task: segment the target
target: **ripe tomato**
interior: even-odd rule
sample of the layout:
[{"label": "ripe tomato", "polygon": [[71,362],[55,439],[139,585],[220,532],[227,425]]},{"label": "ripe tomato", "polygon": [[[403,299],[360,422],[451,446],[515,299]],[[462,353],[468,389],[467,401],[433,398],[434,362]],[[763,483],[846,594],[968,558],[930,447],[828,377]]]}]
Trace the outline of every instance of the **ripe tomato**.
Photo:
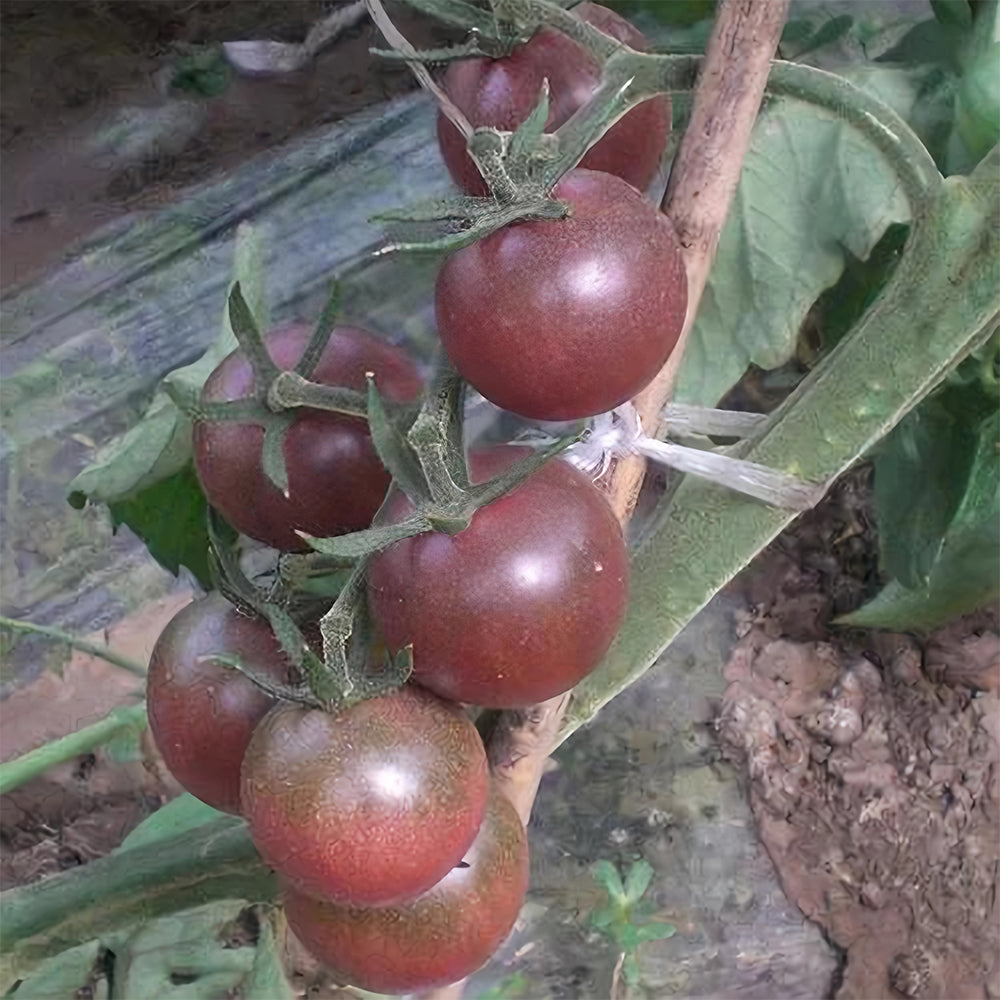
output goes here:
[{"label": "ripe tomato", "polygon": [[488,788],[486,755],[476,728],[461,710],[418,688],[408,687],[362,702],[336,714],[286,704],[276,707],[259,725],[247,751],[242,772],[242,805],[255,843],[262,856],[296,888],[311,896],[358,905],[387,905],[412,899],[435,884],[459,861],[474,839],[485,811]]},{"label": "ripe tomato", "polygon": [[[526,119],[539,100],[543,79],[548,78],[550,87],[550,109],[545,131],[553,132],[590,99],[601,79],[600,65],[585,49],[555,29],[545,29],[503,59],[470,59],[454,62],[444,76],[444,89],[474,127],[489,126],[511,132]],[[670,129],[671,103],[665,94],[643,102],[618,121],[586,154],[579,166],[615,174],[641,190],[649,186],[657,171]],[[466,143],[458,129],[441,113],[437,125],[439,143],[446,166],[457,184],[471,194],[485,195],[489,192],[476,166],[466,151]],[[601,5],[585,2],[574,8],[576,15],[639,52],[647,49],[646,38],[626,20]]]},{"label": "ripe tomato", "polygon": [[394,908],[353,908],[316,900],[290,889],[285,895],[285,905],[289,926],[310,952],[344,981],[367,990],[382,993],[400,993],[427,989],[458,981],[482,966],[510,932],[522,905],[528,882],[528,852],[525,831],[513,806],[493,790],[479,833],[462,865],[454,867],[438,883],[414,901]]},{"label": "ripe tomato", "polygon": [[569,420],[605,412],[635,395],[654,377],[674,348],[683,326],[687,301],[687,280],[673,224],[651,202],[617,177],[592,171],[572,171],[555,187],[554,194],[571,205],[573,214],[562,220],[517,222],[453,254],[443,265],[436,284],[437,323],[443,345],[460,374],[494,404],[526,417],[543,420]]},{"label": "ripe tomato", "polygon": [[[626,603],[628,562],[621,529],[605,499],[586,475],[561,460],[552,460],[512,492],[475,512],[469,527],[455,535],[428,533],[402,540],[374,558],[369,567],[368,593],[371,609],[389,647],[396,649],[413,644],[413,679],[446,698],[488,707],[504,708],[530,705],[568,690],[598,663],[618,630]],[[523,448],[500,447],[469,457],[472,476],[484,481],[525,453]],[[403,494],[393,491],[380,518],[400,520],[413,508]]]},{"label": "ripe tomato", "polygon": [[289,682],[292,668],[267,622],[246,617],[216,593],[184,607],[168,624],[154,646],[147,678],[147,707],[151,732],[169,770],[184,788],[213,807],[231,813],[240,813],[240,767],[255,727],[276,702],[235,668],[203,658],[218,654],[237,657],[249,667],[277,682]]},{"label": "ripe tomato", "polygon": [[[264,475],[261,458],[264,430],[259,425],[237,422],[197,422],[194,431],[195,462],[200,482],[211,504],[238,530],[283,551],[303,551],[306,547],[293,528],[322,538],[367,527],[383,499],[390,480],[375,451],[364,419],[301,407],[286,435],[284,446],[289,486],[288,498]],[[395,402],[413,401],[423,387],[415,366],[401,350],[358,328],[336,327],[311,378],[318,383],[364,390],[366,372],[374,372],[382,395]],[[249,398],[253,388],[253,370],[240,349],[225,358],[206,381],[201,398],[207,403]],[[313,330],[305,324],[293,324],[274,329],[264,340],[271,357],[281,368],[292,369],[303,354]]]}]

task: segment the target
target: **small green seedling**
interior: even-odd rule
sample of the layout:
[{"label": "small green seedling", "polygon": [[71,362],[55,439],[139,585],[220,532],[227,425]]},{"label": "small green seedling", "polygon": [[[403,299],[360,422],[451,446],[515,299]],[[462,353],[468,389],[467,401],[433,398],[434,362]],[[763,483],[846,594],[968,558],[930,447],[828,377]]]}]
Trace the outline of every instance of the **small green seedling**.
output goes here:
[{"label": "small green seedling", "polygon": [[620,952],[615,979],[619,971],[627,986],[637,986],[641,977],[637,954],[638,946],[644,942],[669,938],[675,933],[676,927],[663,921],[639,922],[657,911],[652,901],[642,899],[652,879],[654,869],[646,860],[640,859],[632,863],[623,881],[617,867],[605,859],[596,863],[592,870],[595,880],[604,887],[608,895],[608,902],[593,911],[589,923],[608,938]]}]

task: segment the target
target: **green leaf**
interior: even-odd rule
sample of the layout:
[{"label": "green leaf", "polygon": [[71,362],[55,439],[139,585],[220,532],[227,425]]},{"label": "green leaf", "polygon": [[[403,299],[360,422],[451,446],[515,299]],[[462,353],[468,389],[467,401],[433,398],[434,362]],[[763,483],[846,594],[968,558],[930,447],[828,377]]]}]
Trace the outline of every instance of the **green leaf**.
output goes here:
[{"label": "green leaf", "polygon": [[176,576],[182,566],[187,567],[205,588],[212,586],[208,558],[209,544],[206,524],[207,504],[193,468],[190,463],[177,472],[149,486],[133,496],[108,503],[115,531],[123,524],[129,527],[146,545],[153,558]]},{"label": "green leaf", "polygon": [[1000,598],[1000,442],[1000,414],[993,414],[983,421],[978,438],[978,445],[968,474],[966,490],[942,540],[936,561],[925,585],[909,589],[894,579],[872,600],[857,611],[838,620],[839,624],[896,629],[930,629]]},{"label": "green leaf", "polygon": [[[159,809],[128,834],[117,850],[123,851],[146,845],[161,840],[169,840],[181,837],[189,831],[210,821],[223,818],[224,814],[188,793],[184,793]],[[232,817],[234,823],[240,822],[238,818]]]},{"label": "green leaf", "polygon": [[283,918],[278,916],[277,911],[271,910],[260,922],[256,951],[249,975],[243,985],[243,1000],[295,1000],[297,994],[293,992],[284,971],[281,945],[275,930],[275,921]]},{"label": "green leaf", "polygon": [[[67,950],[43,962],[7,996],[12,996],[19,1000],[61,1000],[86,995],[96,998],[106,995],[106,982],[95,988],[94,975],[101,950],[101,944],[97,939],[87,943]],[[84,994],[89,987],[91,993]]]},{"label": "green leaf", "polygon": [[122,437],[116,440],[70,482],[68,490],[68,501],[79,510],[89,501],[107,503],[140,492],[160,480],[175,474],[187,464],[191,456],[191,424],[164,392],[158,392],[141,420]]},{"label": "green leaf", "polygon": [[641,943],[654,940],[663,940],[671,938],[676,932],[676,926],[665,922],[653,922],[641,925],[637,928],[638,942]]},{"label": "green leaf", "polygon": [[621,910],[619,906],[615,905],[607,905],[594,910],[589,917],[589,921],[594,928],[601,929],[606,929],[621,917]]},{"label": "green leaf", "polygon": [[942,60],[915,66],[900,66],[881,63],[871,63],[844,67],[839,74],[882,101],[898,113],[917,134],[942,169],[946,163],[949,141],[954,126],[957,77],[952,68]]},{"label": "green leaf", "polygon": [[[181,472],[192,456],[191,421],[161,388],[155,395],[141,420],[123,436],[112,443],[97,460],[77,475],[69,485],[69,502],[79,510],[87,501],[109,503],[135,498],[152,486]],[[234,265],[234,283],[239,280],[250,312],[261,329],[267,329],[267,313],[264,305],[261,248],[251,227],[244,223],[237,232]],[[237,346],[228,318],[228,309],[223,309],[223,328],[218,338],[200,359],[168,374],[164,379],[182,398],[197,398],[206,379],[219,362]]]},{"label": "green leaf", "polygon": [[968,0],[929,0],[936,19],[942,24],[953,25],[964,28],[969,28],[972,24],[972,11]]},{"label": "green leaf", "polygon": [[626,900],[625,892],[618,869],[610,861],[600,860],[593,865],[591,870],[594,878],[598,883],[604,886],[611,900],[623,904]]},{"label": "green leaf", "polygon": [[895,224],[890,226],[866,261],[861,261],[849,254],[845,258],[845,269],[838,283],[823,293],[813,308],[813,315],[818,325],[823,349],[828,350],[835,346],[862,316],[891,278],[902,253],[909,230],[908,225]]},{"label": "green leaf", "polygon": [[677,401],[713,407],[752,362],[766,369],[778,367],[793,356],[802,320],[822,291],[836,283],[844,268],[846,253],[865,260],[891,223],[906,221],[910,214],[897,182],[886,162],[847,122],[826,111],[791,100],[774,100],[757,122],[738,189],[721,236],[719,248],[682,363],[675,397]]},{"label": "green leaf", "polygon": [[644,859],[639,859],[633,863],[627,874],[624,885],[625,896],[630,904],[638,902],[646,891],[652,879],[654,872],[653,867]]},{"label": "green leaf", "polygon": [[874,497],[882,568],[909,590],[926,586],[938,560],[954,518],[969,488],[973,465],[982,448],[982,406],[993,407],[975,388],[955,387],[937,393],[908,415],[884,441],[876,453]]}]

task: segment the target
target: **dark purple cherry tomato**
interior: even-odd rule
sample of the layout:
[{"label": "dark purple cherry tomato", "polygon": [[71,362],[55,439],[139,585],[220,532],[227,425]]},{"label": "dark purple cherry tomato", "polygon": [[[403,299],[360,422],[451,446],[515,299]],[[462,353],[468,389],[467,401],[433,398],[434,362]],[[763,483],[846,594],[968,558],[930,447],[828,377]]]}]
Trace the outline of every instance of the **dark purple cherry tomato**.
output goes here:
[{"label": "dark purple cherry tomato", "polygon": [[[413,644],[413,679],[444,697],[481,706],[504,708],[534,704],[568,690],[595,667],[615,636],[623,617],[627,593],[628,561],[621,530],[606,500],[586,475],[561,460],[550,461],[512,492],[477,511],[468,527],[457,534],[427,533],[398,542],[371,560],[368,588],[370,607],[389,647],[396,649]],[[498,448],[470,456],[471,475],[484,481],[525,453],[522,448]],[[399,521],[413,508],[403,494],[394,491],[379,519]]]},{"label": "dark purple cherry tomato", "polygon": [[488,778],[484,747],[474,726],[460,709],[419,688],[405,687],[334,714],[287,704],[275,708],[257,728],[245,758],[242,775],[242,806],[258,851],[295,888],[311,896],[357,905],[386,905],[411,900],[438,882],[462,857],[476,836],[486,807]]},{"label": "dark purple cherry tomato", "polygon": [[240,813],[240,768],[255,727],[276,702],[237,669],[209,659],[214,653],[234,657],[273,682],[288,683],[292,669],[268,623],[244,615],[215,593],[186,606],[168,624],[154,646],[147,678],[147,708],[151,732],[169,770],[186,790],[213,807],[231,813]]},{"label": "dark purple cherry tomato", "polygon": [[[494,60],[482,58],[453,61],[444,78],[444,89],[474,127],[489,126],[513,132],[528,116],[539,100],[543,79],[549,79],[551,105],[545,131],[553,132],[592,96],[600,81],[600,65],[586,50],[556,29],[544,29],[505,58]],[[616,174],[641,191],[648,187],[657,172],[670,129],[671,103],[665,94],[643,102],[618,121],[585,155],[580,167]],[[444,115],[439,114],[437,127],[442,156],[455,182],[471,194],[485,195],[489,192],[475,164],[468,155],[464,137]],[[637,51],[647,50],[646,38],[621,16],[597,4],[585,2],[574,8],[574,14]]]},{"label": "dark purple cherry tomato", "polygon": [[289,926],[308,950],[342,980],[366,990],[387,994],[424,990],[458,981],[482,966],[508,935],[521,908],[528,881],[528,849],[524,828],[513,806],[494,790],[478,835],[461,866],[452,868],[436,885],[410,903],[390,908],[355,908],[319,901],[290,889],[286,894],[285,903]]},{"label": "dark purple cherry tomato", "polygon": [[494,404],[531,419],[570,420],[605,412],[631,398],[649,383],[670,355],[682,330],[687,304],[687,280],[673,224],[652,203],[619,178],[601,172],[571,170],[553,192],[571,205],[573,214],[566,219],[517,222],[453,254],[443,265],[436,284],[437,323],[443,345],[461,375]]},{"label": "dark purple cherry tomato", "polygon": [[[383,500],[390,478],[375,452],[364,419],[301,407],[286,435],[284,449],[289,485],[287,498],[264,474],[261,457],[264,431],[259,425],[227,421],[195,423],[194,435],[195,462],[200,482],[211,504],[238,530],[283,551],[303,551],[306,547],[293,528],[323,538],[365,528]],[[412,401],[423,387],[415,366],[403,351],[358,328],[336,327],[310,379],[316,382],[364,391],[366,372],[374,372],[382,395],[393,402]],[[254,374],[241,349],[225,358],[206,381],[201,399],[218,403],[252,396]],[[264,340],[272,358],[280,368],[293,369],[307,346],[313,329],[302,323],[275,328]]]}]

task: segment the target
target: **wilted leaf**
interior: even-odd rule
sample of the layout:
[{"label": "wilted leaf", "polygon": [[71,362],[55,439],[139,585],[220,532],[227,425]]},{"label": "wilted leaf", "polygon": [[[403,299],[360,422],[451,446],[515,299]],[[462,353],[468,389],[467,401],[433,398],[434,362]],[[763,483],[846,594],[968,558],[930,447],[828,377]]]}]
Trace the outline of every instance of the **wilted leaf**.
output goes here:
[{"label": "wilted leaf", "polygon": [[832,114],[791,100],[774,100],[760,117],[721,239],[718,252],[682,362],[675,399],[712,407],[743,374],[750,362],[770,370],[792,358],[802,320],[823,290],[835,284],[844,268],[845,252],[865,260],[890,223],[906,221],[910,214],[895,176],[875,149],[844,121]]}]

